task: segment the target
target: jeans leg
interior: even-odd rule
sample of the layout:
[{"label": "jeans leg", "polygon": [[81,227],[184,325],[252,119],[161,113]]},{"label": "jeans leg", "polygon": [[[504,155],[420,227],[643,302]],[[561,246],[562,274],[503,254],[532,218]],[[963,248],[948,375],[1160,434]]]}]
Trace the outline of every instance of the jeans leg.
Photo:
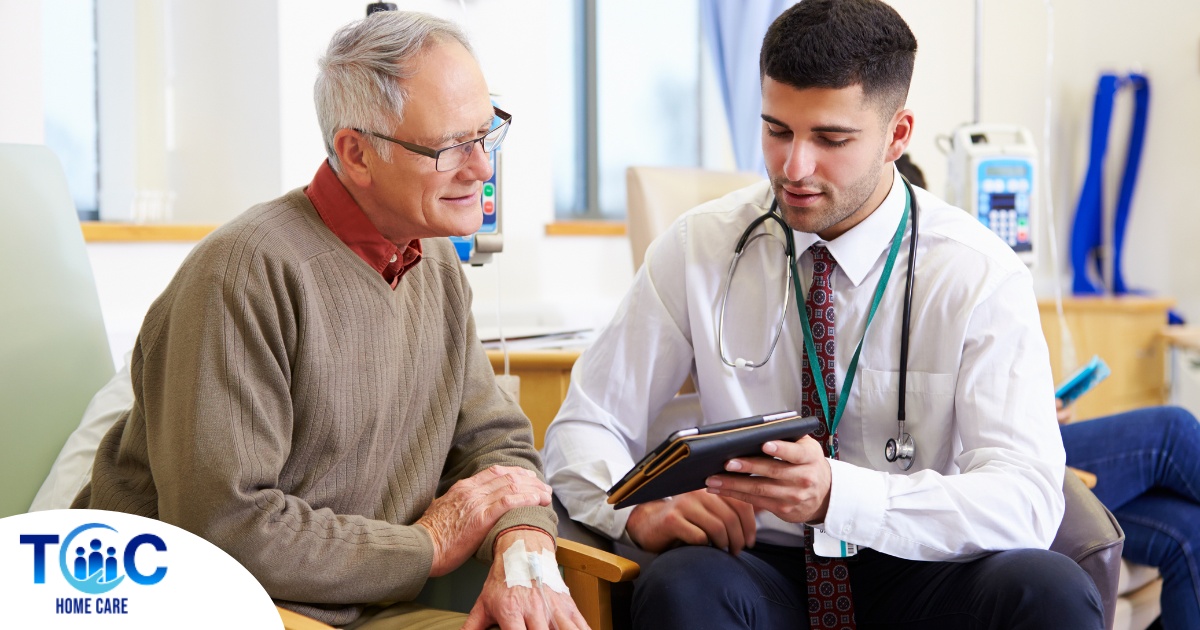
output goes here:
[{"label": "jeans leg", "polygon": [[999,552],[968,562],[922,562],[899,559],[865,549],[850,566],[858,630],[1058,630],[1064,628],[1076,630],[1099,630],[1104,627],[1100,596],[1089,576],[1072,560],[1058,553],[1042,550],[1023,549]]},{"label": "jeans leg", "polygon": [[1200,504],[1200,422],[1186,410],[1176,407],[1150,407],[1060,427],[1068,459],[1066,464],[1097,474],[1098,482],[1094,492],[1104,505],[1114,511],[1152,488],[1165,488]]},{"label": "jeans leg", "polygon": [[808,628],[806,587],[803,549],[760,544],[753,549],[744,551],[736,556],[712,547],[687,546],[676,548],[657,557],[643,572],[636,582],[633,599],[633,628],[659,630],[671,628],[690,629],[784,628],[804,630]]},{"label": "jeans leg", "polygon": [[1165,491],[1153,491],[1134,500],[1114,513],[1126,534],[1123,556],[1131,561],[1160,568],[1164,581],[1161,599],[1162,613],[1162,625],[1165,630],[1188,630],[1200,628],[1200,558],[1196,557],[1200,546],[1200,504]]}]

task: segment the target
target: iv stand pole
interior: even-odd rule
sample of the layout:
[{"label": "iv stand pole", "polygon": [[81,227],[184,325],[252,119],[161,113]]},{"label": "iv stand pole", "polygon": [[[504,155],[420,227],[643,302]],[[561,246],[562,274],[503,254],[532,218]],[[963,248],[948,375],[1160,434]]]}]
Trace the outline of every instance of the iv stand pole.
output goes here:
[{"label": "iv stand pole", "polygon": [[982,57],[983,15],[983,0],[976,0],[975,5],[974,63],[973,106],[973,124],[980,124],[981,114]]}]

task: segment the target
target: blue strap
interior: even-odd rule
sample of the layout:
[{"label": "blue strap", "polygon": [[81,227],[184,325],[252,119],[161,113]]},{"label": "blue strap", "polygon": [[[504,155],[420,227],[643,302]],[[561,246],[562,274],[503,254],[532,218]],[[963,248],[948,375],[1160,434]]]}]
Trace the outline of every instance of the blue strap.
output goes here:
[{"label": "blue strap", "polygon": [[1094,102],[1088,167],[1075,213],[1071,237],[1071,260],[1073,271],[1073,293],[1077,295],[1095,295],[1103,292],[1103,287],[1094,282],[1089,275],[1089,267],[1094,267],[1097,277],[1104,277],[1104,261],[1102,256],[1104,208],[1104,170],[1109,138],[1114,99],[1119,90],[1127,86],[1134,88],[1135,106],[1126,161],[1115,214],[1113,253],[1113,287],[1115,295],[1130,292],[1122,275],[1122,252],[1132,199],[1144,145],[1149,99],[1148,79],[1142,74],[1132,74],[1125,78],[1103,73],[1099,78]]},{"label": "blue strap", "polygon": [[1138,175],[1145,138],[1146,124],[1150,93],[1147,77],[1140,74],[1131,74],[1128,78],[1128,83],[1134,88],[1135,108],[1126,161],[1116,209],[1114,232],[1114,284],[1114,293],[1118,295],[1127,293],[1129,289],[1125,283],[1122,270],[1122,253],[1133,193]]},{"label": "blue strap", "polygon": [[1072,290],[1075,295],[1102,294],[1102,288],[1093,283],[1088,274],[1089,257],[1102,246],[1103,194],[1103,175],[1114,96],[1118,88],[1118,78],[1111,74],[1102,74],[1099,79],[1094,101],[1088,166],[1075,213],[1071,237],[1071,261],[1074,274]]}]

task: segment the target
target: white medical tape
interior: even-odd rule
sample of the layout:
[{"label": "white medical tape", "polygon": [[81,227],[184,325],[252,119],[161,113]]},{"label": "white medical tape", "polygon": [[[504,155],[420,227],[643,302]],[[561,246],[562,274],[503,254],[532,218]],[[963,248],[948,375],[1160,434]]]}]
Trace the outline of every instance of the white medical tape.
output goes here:
[{"label": "white medical tape", "polygon": [[560,574],[554,554],[548,550],[543,549],[535,553],[527,551],[523,540],[518,540],[505,551],[502,556],[506,577],[506,584],[508,588],[519,587],[533,588],[535,583],[546,586],[559,593],[567,593],[568,589]]}]

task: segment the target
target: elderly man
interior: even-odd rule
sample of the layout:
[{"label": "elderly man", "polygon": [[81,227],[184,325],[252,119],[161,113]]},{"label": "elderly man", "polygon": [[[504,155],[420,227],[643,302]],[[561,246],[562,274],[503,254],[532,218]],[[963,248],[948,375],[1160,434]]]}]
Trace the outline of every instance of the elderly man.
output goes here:
[{"label": "elderly man", "polygon": [[501,553],[515,546],[534,552],[553,550],[556,523],[527,418],[499,389],[475,331],[468,284],[447,235],[469,235],[481,225],[480,186],[493,174],[487,153],[500,146],[512,117],[492,107],[484,77],[464,35],[453,24],[424,14],[383,12],[338,30],[321,62],[314,95],[328,156],[309,185],[246,211],[199,244],[145,318],[132,359],[133,404],[101,441],[91,479],[73,506],[117,510],[170,521],[215,543],[245,565],[280,605],[333,624],[372,628],[407,627],[443,614],[446,627],[462,626],[464,618],[407,604],[431,576],[446,574],[474,555],[493,566],[466,627],[585,626],[568,595],[506,585]]}]

